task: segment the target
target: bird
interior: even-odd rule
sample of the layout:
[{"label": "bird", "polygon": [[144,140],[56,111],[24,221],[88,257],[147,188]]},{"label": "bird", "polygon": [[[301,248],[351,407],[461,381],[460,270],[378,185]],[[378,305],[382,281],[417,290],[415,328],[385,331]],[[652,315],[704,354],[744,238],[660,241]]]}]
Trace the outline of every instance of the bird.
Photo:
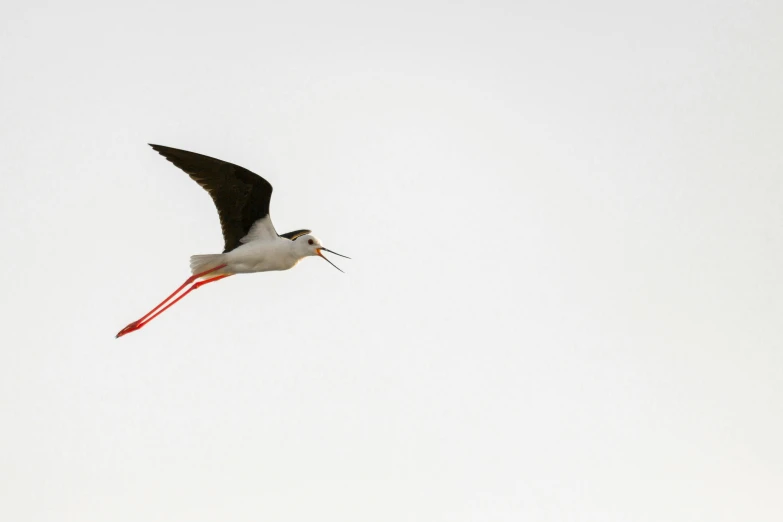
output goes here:
[{"label": "bird", "polygon": [[249,170],[228,162],[197,153],[155,144],[148,144],[158,153],[186,173],[209,193],[218,212],[224,243],[223,253],[190,256],[191,276],[170,295],[141,318],[129,324],[117,333],[116,338],[140,329],[188,294],[204,285],[221,280],[236,274],[287,270],[292,268],[306,257],[319,256],[341,272],[343,271],[323,255],[324,251],[349,259],[349,257],[325,248],[309,229],[301,229],[282,234],[276,232],[269,213],[270,203],[273,187],[267,180]]}]

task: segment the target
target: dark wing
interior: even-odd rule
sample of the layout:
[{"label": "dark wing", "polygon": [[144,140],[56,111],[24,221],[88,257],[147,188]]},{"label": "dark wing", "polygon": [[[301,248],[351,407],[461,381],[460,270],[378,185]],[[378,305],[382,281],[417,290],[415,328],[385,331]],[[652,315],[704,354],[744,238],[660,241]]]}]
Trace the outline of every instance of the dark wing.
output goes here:
[{"label": "dark wing", "polygon": [[305,229],[297,230],[279,235],[282,237],[293,241],[299,237],[304,235],[309,234],[313,231]]},{"label": "dark wing", "polygon": [[230,251],[240,245],[240,239],[247,235],[254,223],[268,216],[271,196],[273,188],[265,179],[242,167],[200,154],[158,145],[150,144],[151,147],[175,165],[184,171],[210,194],[218,211],[225,243],[224,252]]}]

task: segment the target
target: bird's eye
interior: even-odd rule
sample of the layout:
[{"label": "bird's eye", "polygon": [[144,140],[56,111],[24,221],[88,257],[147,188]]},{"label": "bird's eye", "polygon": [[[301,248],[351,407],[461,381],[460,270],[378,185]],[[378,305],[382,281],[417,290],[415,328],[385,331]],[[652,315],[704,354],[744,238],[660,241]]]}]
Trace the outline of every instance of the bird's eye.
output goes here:
[{"label": "bird's eye", "polygon": [[313,239],[309,239],[308,242],[309,245],[313,245],[314,243]]}]

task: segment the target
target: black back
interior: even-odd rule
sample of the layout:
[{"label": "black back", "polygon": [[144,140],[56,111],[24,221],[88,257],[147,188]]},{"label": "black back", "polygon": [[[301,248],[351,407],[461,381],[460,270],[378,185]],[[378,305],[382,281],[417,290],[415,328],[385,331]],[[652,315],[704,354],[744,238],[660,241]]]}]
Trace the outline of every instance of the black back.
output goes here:
[{"label": "black back", "polygon": [[279,236],[293,241],[299,237],[304,235],[309,234],[313,231],[305,229],[301,229],[297,230],[279,235]]}]

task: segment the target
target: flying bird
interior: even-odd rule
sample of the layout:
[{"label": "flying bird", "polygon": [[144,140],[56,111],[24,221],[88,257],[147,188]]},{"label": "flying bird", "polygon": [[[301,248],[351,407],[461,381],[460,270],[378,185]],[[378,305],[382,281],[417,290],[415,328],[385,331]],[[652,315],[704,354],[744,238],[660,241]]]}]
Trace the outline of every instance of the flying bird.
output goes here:
[{"label": "flying bird", "polygon": [[318,255],[342,272],[339,268],[323,255],[323,251],[351,259],[322,246],[321,242],[305,228],[282,234],[277,233],[269,216],[270,201],[273,189],[270,183],[260,176],[242,167],[204,155],[159,145],[149,144],[152,148],[186,173],[209,193],[218,211],[224,240],[224,252],[219,254],[193,255],[190,260],[191,276],[168,297],[142,317],[123,328],[116,336],[118,338],[141,328],[192,291],[206,284],[221,280],[234,274],[286,270],[293,267],[306,257]]}]

